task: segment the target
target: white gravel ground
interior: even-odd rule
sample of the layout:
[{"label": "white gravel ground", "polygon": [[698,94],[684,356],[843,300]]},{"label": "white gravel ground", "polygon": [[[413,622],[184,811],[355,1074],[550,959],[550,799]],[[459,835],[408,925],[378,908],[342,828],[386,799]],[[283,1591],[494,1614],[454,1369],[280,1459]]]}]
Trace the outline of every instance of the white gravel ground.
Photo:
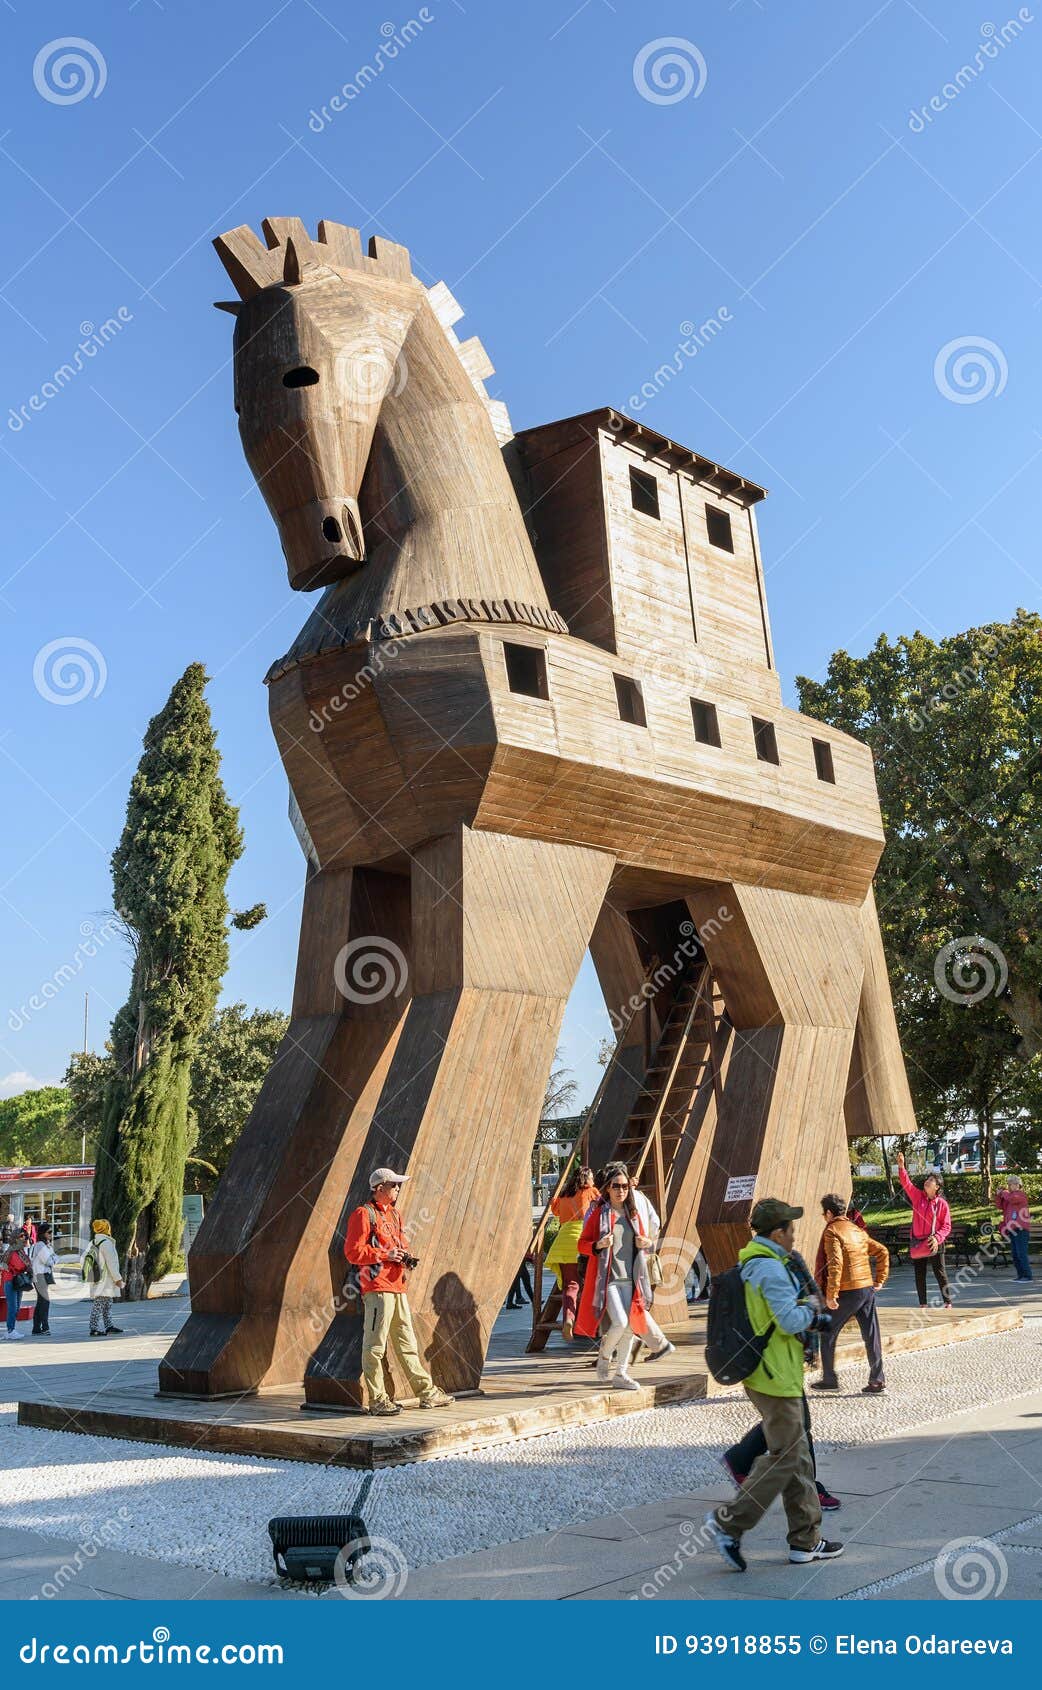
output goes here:
[{"label": "white gravel ground", "polygon": [[[273,1460],[176,1451],[149,1445],[16,1427],[12,1404],[0,1410],[0,1524],[51,1536],[86,1541],[249,1580],[273,1583],[267,1520],[280,1513],[347,1512],[363,1477],[347,1470]],[[469,1455],[455,1454],[377,1473],[363,1511],[369,1531],[396,1545],[413,1568],[609,1513],[615,1505],[635,1506],[719,1483],[719,1452],[750,1425],[751,1409],[741,1396],[652,1410]],[[887,1439],[975,1406],[1016,1397],[1042,1385],[1042,1333],[1025,1329],[888,1360],[888,1395],[862,1398],[863,1364],[840,1374],[853,1395],[814,1400],[815,1435],[820,1450]]]}]

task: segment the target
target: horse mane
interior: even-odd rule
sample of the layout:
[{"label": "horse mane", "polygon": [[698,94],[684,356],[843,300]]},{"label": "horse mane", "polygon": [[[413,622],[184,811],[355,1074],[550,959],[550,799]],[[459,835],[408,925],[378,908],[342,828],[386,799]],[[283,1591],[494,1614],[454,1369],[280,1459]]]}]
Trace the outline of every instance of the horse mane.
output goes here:
[{"label": "horse mane", "polygon": [[360,272],[421,287],[443,331],[476,391],[484,403],[501,447],[514,437],[505,402],[490,397],[484,382],[495,370],[486,350],[476,335],[461,343],[453,328],[464,312],[443,280],[427,288],[413,273],[409,249],[378,235],[371,236],[364,254],[359,229],[324,219],[317,224],[317,240],[312,239],[299,217],[273,217],[261,221],[266,246],[247,224],[218,235],[213,244],[238,294],[239,302],[218,302],[218,308],[237,314],[241,305],[268,287],[293,287],[323,272],[331,272],[348,282]]}]

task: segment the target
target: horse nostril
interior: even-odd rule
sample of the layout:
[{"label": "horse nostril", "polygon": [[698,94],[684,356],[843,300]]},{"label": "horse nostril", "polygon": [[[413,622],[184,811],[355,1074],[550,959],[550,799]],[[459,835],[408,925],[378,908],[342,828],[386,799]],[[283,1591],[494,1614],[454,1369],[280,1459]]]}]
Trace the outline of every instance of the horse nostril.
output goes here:
[{"label": "horse nostril", "polygon": [[348,504],[343,507],[343,517],[349,545],[353,546],[356,557],[361,561],[365,556],[365,545],[360,522],[356,513]]},{"label": "horse nostril", "polygon": [[342,531],[339,522],[333,517],[329,516],[324,519],[322,525],[322,531],[325,539],[336,544],[342,541]]}]

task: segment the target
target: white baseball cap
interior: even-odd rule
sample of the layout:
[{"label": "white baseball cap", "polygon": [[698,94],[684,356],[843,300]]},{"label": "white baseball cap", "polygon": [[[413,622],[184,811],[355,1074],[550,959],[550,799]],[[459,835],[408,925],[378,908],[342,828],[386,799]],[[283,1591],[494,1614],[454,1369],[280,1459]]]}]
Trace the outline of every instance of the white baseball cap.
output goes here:
[{"label": "white baseball cap", "polygon": [[388,1168],[382,1167],[373,1171],[370,1176],[370,1188],[373,1189],[382,1183],[395,1184],[403,1184],[410,1176],[398,1173]]}]

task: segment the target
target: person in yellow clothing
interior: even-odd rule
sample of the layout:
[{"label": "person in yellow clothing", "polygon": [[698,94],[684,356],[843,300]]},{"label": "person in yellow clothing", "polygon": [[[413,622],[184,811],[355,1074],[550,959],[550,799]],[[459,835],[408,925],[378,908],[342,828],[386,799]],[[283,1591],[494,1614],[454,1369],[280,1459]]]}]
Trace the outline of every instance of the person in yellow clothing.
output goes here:
[{"label": "person in yellow clothing", "polygon": [[546,1257],[546,1265],[552,1268],[563,1295],[561,1335],[569,1342],[573,1337],[580,1292],[580,1276],[578,1243],[588,1208],[600,1195],[592,1168],[584,1167],[575,1170],[561,1195],[551,1200],[551,1210],[561,1225]]}]

